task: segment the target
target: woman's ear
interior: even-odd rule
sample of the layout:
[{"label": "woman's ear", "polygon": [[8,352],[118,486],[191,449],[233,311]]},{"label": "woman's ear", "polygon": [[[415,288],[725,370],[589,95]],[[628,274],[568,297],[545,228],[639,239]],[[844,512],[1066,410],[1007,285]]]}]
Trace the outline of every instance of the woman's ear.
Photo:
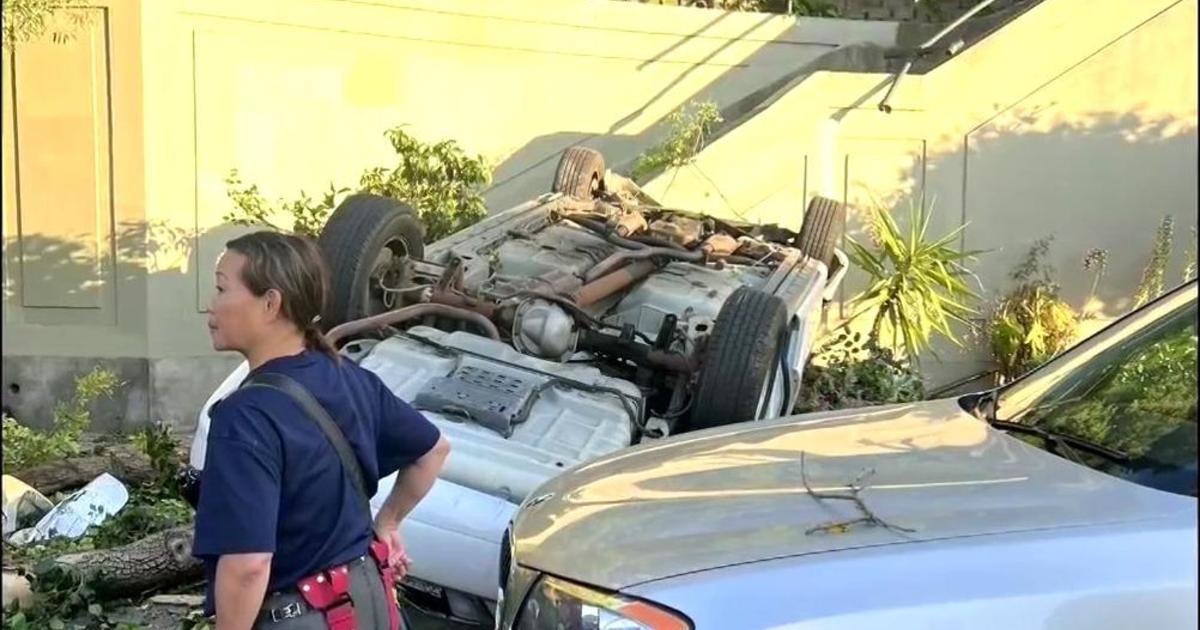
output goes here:
[{"label": "woman's ear", "polygon": [[264,296],[264,306],[268,314],[277,316],[281,314],[282,306],[282,295],[277,289],[268,289]]}]

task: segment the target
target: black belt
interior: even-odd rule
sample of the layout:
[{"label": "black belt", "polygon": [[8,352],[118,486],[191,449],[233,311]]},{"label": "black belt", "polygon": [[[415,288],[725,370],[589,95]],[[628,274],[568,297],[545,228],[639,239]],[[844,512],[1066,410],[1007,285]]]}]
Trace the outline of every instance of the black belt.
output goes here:
[{"label": "black belt", "polygon": [[296,599],[284,605],[274,608],[268,609],[264,608],[260,613],[258,617],[258,622],[270,622],[274,623],[296,618],[301,616],[312,610],[310,606],[302,600],[297,593]]}]

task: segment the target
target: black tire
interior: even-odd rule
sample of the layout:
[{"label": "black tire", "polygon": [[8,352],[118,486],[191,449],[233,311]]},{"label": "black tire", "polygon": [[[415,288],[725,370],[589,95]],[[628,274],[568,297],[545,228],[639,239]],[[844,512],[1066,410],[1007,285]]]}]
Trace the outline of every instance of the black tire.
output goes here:
[{"label": "black tire", "polygon": [[588,200],[595,198],[604,186],[605,162],[601,152],[582,146],[573,146],[564,151],[558,163],[551,190],[579,199]]},{"label": "black tire", "polygon": [[798,248],[806,255],[825,264],[827,269],[831,267],[834,257],[834,251],[841,240],[845,224],[846,210],[844,205],[836,201],[818,196],[812,200],[805,214],[798,241]]},{"label": "black tire", "polygon": [[785,303],[778,297],[749,287],[740,287],[733,292],[723,305],[716,319],[695,391],[691,414],[686,428],[690,430],[707,428],[756,419],[759,401],[766,378],[776,369],[788,320]]},{"label": "black tire", "polygon": [[[386,274],[385,280],[394,285],[406,271],[403,261],[397,256],[420,259],[424,252],[424,229],[415,211],[407,205],[391,198],[368,194],[356,194],[346,198],[335,210],[318,237],[318,244],[326,259],[330,273],[330,290],[326,313],[322,318],[325,328],[385,311],[382,292],[378,288],[378,280]],[[384,249],[388,249],[394,262],[385,262]]]}]

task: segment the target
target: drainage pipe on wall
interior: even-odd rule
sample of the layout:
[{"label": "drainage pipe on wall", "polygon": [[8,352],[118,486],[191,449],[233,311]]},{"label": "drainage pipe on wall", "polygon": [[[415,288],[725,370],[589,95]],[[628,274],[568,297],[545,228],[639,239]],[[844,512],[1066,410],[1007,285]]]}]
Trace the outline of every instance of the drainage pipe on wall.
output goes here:
[{"label": "drainage pipe on wall", "polygon": [[[885,113],[891,113],[892,111],[889,101],[896,87],[904,76],[910,71],[915,60],[919,58],[947,34],[956,29],[981,10],[994,3],[995,0],[983,0],[919,46],[914,53],[905,63],[898,74],[894,77],[884,97],[878,105],[878,109]],[[962,45],[955,44],[951,49],[950,54],[954,54],[961,50]]]}]

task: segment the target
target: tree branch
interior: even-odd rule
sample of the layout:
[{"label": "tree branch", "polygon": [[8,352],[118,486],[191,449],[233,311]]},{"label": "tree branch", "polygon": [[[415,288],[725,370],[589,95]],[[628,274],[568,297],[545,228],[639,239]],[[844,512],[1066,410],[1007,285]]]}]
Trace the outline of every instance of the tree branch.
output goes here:
[{"label": "tree branch", "polygon": [[911,533],[915,530],[895,525],[881,519],[870,510],[861,499],[860,493],[864,486],[865,481],[875,474],[875,469],[866,469],[852,482],[846,486],[849,493],[839,493],[817,492],[810,486],[805,466],[805,454],[802,450],[800,457],[800,469],[802,482],[807,493],[819,502],[825,500],[840,500],[852,502],[862,515],[861,517],[842,521],[837,521],[815,526],[805,531],[806,535],[818,533],[843,533],[852,527],[859,525],[874,526],[879,526],[896,533]]}]

